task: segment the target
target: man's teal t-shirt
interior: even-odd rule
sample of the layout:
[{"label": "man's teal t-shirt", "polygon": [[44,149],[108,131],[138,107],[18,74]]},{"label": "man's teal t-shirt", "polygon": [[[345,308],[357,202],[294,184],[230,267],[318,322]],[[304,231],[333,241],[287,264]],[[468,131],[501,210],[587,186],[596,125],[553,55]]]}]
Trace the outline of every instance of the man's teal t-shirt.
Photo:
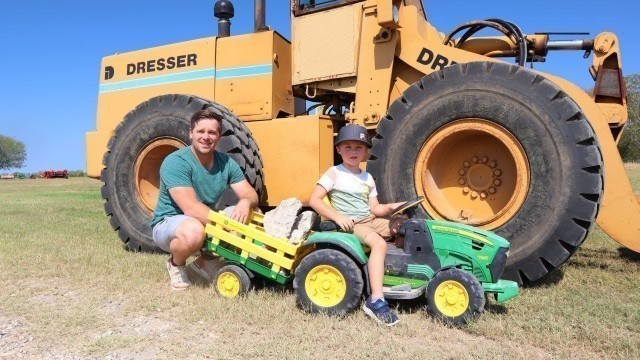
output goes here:
[{"label": "man's teal t-shirt", "polygon": [[167,217],[184,213],[170,196],[168,189],[176,187],[190,187],[195,190],[198,201],[213,209],[223,193],[230,184],[237,183],[245,179],[243,172],[235,161],[225,154],[214,151],[214,166],[208,171],[197,159],[191,150],[191,146],[187,146],[176,151],[167,156],[160,167],[160,187],[158,201],[154,211],[154,216],[151,223],[152,227]]}]

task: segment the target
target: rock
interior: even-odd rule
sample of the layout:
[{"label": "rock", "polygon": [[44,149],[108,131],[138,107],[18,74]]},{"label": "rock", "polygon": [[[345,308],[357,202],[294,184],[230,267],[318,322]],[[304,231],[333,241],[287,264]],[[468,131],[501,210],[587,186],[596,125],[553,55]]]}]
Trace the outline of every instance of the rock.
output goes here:
[{"label": "rock", "polygon": [[317,213],[310,211],[305,211],[298,215],[295,221],[293,226],[293,230],[289,238],[289,243],[298,244],[307,237],[317,217]]},{"label": "rock", "polygon": [[302,203],[295,198],[290,198],[285,200],[284,200],[274,209],[265,214],[263,223],[266,233],[271,236],[278,238],[289,238],[294,224],[297,218],[297,214],[302,207]]}]

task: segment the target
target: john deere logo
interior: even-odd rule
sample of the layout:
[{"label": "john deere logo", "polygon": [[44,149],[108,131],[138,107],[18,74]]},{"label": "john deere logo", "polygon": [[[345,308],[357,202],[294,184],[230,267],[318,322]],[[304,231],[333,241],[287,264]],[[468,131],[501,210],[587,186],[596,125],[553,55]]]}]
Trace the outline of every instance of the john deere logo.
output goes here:
[{"label": "john deere logo", "polygon": [[114,68],[110,66],[107,66],[105,67],[104,80],[110,80],[114,75]]}]

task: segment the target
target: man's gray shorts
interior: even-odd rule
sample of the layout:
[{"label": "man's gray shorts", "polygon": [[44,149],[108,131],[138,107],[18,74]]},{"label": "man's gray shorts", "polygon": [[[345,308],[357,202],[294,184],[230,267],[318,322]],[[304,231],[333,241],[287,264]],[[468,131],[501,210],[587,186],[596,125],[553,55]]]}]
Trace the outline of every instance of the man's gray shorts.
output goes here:
[{"label": "man's gray shorts", "polygon": [[[154,243],[163,250],[170,253],[170,243],[176,236],[177,227],[179,226],[181,222],[192,217],[184,215],[173,215],[175,216],[166,217],[154,226],[152,231],[152,235]],[[228,217],[230,217],[235,207],[235,206],[224,208],[224,211]]]},{"label": "man's gray shorts", "polygon": [[170,243],[176,236],[177,228],[181,222],[191,217],[184,215],[176,215],[174,216],[166,217],[158,223],[153,227],[153,239],[155,244],[163,250],[170,253]]}]

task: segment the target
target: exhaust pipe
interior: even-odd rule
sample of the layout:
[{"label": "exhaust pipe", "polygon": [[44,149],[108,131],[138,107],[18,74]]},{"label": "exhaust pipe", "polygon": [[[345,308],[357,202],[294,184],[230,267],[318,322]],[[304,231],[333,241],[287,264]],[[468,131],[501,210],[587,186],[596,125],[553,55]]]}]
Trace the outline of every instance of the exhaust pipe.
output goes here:
[{"label": "exhaust pipe", "polygon": [[257,32],[269,30],[269,27],[265,25],[266,10],[265,5],[265,0],[254,0],[254,32]]},{"label": "exhaust pipe", "polygon": [[215,3],[214,8],[214,16],[218,18],[218,37],[230,37],[230,28],[231,24],[230,20],[234,15],[234,9],[233,5],[231,1],[225,0],[220,0]]}]

